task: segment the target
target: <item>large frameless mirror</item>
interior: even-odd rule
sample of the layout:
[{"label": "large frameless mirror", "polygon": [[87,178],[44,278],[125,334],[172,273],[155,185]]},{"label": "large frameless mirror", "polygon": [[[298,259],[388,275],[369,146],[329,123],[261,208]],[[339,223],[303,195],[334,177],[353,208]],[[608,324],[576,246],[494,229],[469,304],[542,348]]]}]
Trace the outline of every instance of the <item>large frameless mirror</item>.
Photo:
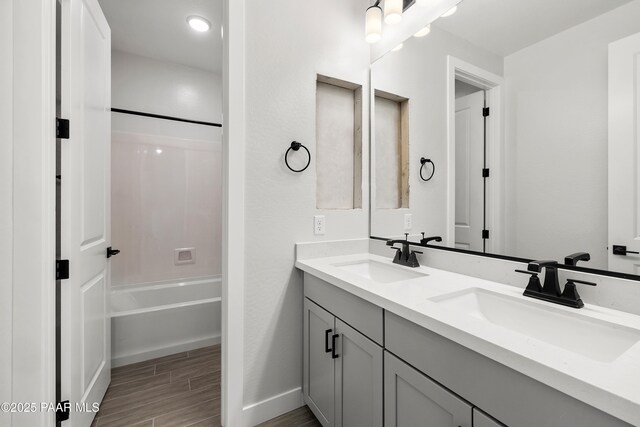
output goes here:
[{"label": "large frameless mirror", "polygon": [[469,251],[529,259],[555,259],[562,262],[566,255],[587,251],[591,259],[578,262],[583,267],[638,275],[640,244],[640,178],[637,130],[640,118],[636,100],[640,98],[637,70],[640,47],[640,1],[620,0],[539,0],[467,0],[460,3],[455,14],[435,20],[428,29],[375,61],[371,67],[371,236],[389,238],[408,235],[416,242],[424,236],[442,236],[442,242],[433,244]]}]

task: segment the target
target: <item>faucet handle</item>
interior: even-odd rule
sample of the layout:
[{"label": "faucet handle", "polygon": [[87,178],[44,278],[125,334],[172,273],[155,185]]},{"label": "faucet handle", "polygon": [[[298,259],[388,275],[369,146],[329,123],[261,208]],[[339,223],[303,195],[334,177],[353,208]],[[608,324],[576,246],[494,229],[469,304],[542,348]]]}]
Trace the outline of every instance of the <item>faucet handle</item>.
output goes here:
[{"label": "faucet handle", "polygon": [[586,281],[574,279],[568,279],[567,282],[567,284],[572,284],[570,283],[576,284],[580,284],[592,286],[597,286],[597,283]]},{"label": "faucet handle", "polygon": [[585,281],[574,279],[568,279],[564,289],[562,293],[562,298],[566,299],[572,302],[573,304],[572,306],[576,308],[581,308],[585,306],[576,288],[576,284],[580,284],[592,286],[597,286],[597,284],[592,282]]},{"label": "faucet handle", "polygon": [[530,278],[527,286],[525,292],[529,291],[530,292],[538,293],[542,292],[542,286],[538,276],[540,272],[524,270],[516,269],[515,272],[525,274],[529,274]]},{"label": "faucet handle", "polygon": [[532,271],[526,270],[516,269],[515,272],[524,274],[528,274],[534,276],[536,276],[541,273],[536,271]]}]

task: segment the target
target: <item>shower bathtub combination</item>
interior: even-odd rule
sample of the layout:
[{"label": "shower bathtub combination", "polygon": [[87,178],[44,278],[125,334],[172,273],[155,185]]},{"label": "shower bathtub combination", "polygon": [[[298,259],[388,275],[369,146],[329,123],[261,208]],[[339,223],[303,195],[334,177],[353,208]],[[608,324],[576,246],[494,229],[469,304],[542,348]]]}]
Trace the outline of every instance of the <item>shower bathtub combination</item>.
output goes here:
[{"label": "shower bathtub combination", "polygon": [[121,286],[113,286],[111,294],[112,366],[116,367],[154,358],[220,343],[221,331],[221,278],[216,276],[202,278]]}]

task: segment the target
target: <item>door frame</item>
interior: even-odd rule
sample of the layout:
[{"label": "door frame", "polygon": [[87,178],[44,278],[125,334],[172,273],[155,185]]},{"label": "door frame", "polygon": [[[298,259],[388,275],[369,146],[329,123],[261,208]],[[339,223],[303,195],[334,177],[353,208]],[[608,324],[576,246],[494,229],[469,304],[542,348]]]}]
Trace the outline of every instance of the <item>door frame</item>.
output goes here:
[{"label": "door frame", "polygon": [[447,124],[447,181],[446,234],[445,241],[447,246],[454,247],[455,241],[455,81],[460,80],[485,90],[487,104],[491,109],[491,113],[487,120],[487,165],[491,171],[491,175],[487,182],[486,207],[486,225],[491,237],[487,240],[486,253],[500,253],[504,247],[505,232],[496,224],[504,224],[505,213],[504,204],[504,166],[503,115],[503,77],[452,56],[447,55],[447,112],[446,116]]},{"label": "door frame", "polygon": [[221,414],[222,426],[246,426],[244,400],[244,299],[245,251],[244,191],[245,183],[245,118],[246,114],[245,95],[245,0],[223,0],[223,133],[223,144],[222,163],[223,167],[222,212],[222,316]]},{"label": "door frame", "polygon": [[[55,218],[55,178],[56,140],[55,136],[56,38],[55,1],[43,0],[13,0],[12,28],[13,46],[13,60],[8,62],[12,65],[13,101],[11,119],[13,128],[13,161],[11,201],[12,205],[12,272],[11,291],[13,304],[10,348],[12,356],[11,402],[55,402],[55,245],[56,241]],[[55,412],[38,411],[32,414],[12,414],[12,426],[38,426],[47,427],[55,424]]]},{"label": "door frame", "polygon": [[[11,117],[13,132],[12,189],[5,203],[12,203],[12,230],[13,238],[11,271],[4,277],[13,277],[8,294],[13,296],[10,349],[12,357],[10,391],[12,402],[55,402],[55,195],[56,35],[56,0],[12,0],[13,47],[10,64],[13,68],[13,105]],[[243,312],[244,284],[244,189],[245,99],[244,74],[245,0],[223,0],[224,51],[223,77],[224,86],[223,107],[225,126],[223,133],[223,244],[222,321],[222,424],[243,426],[244,382],[244,316]],[[44,411],[26,415],[13,414],[12,421],[15,427],[50,426],[55,424],[55,414]],[[39,20],[38,25],[33,25],[34,16]]]}]

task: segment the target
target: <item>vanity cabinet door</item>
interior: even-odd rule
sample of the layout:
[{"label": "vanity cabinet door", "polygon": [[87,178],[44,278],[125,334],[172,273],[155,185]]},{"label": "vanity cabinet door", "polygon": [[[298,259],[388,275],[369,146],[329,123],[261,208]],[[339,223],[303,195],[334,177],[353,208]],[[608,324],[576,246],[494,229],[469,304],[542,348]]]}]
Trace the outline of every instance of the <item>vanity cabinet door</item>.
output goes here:
[{"label": "vanity cabinet door", "polygon": [[361,426],[382,427],[383,423],[383,349],[377,344],[340,320],[336,318],[336,331],[339,335],[336,352],[336,406],[335,427]]},{"label": "vanity cabinet door", "polygon": [[384,364],[385,389],[384,393],[385,417],[385,427],[412,427],[416,426],[435,427],[472,427],[472,406],[410,366],[391,354],[385,351]]},{"label": "vanity cabinet door", "polygon": [[331,350],[332,336],[335,332],[335,317],[314,303],[305,298],[304,303],[304,352],[303,393],[305,401],[323,426],[334,426],[335,406],[334,402],[335,378],[334,361]]}]

